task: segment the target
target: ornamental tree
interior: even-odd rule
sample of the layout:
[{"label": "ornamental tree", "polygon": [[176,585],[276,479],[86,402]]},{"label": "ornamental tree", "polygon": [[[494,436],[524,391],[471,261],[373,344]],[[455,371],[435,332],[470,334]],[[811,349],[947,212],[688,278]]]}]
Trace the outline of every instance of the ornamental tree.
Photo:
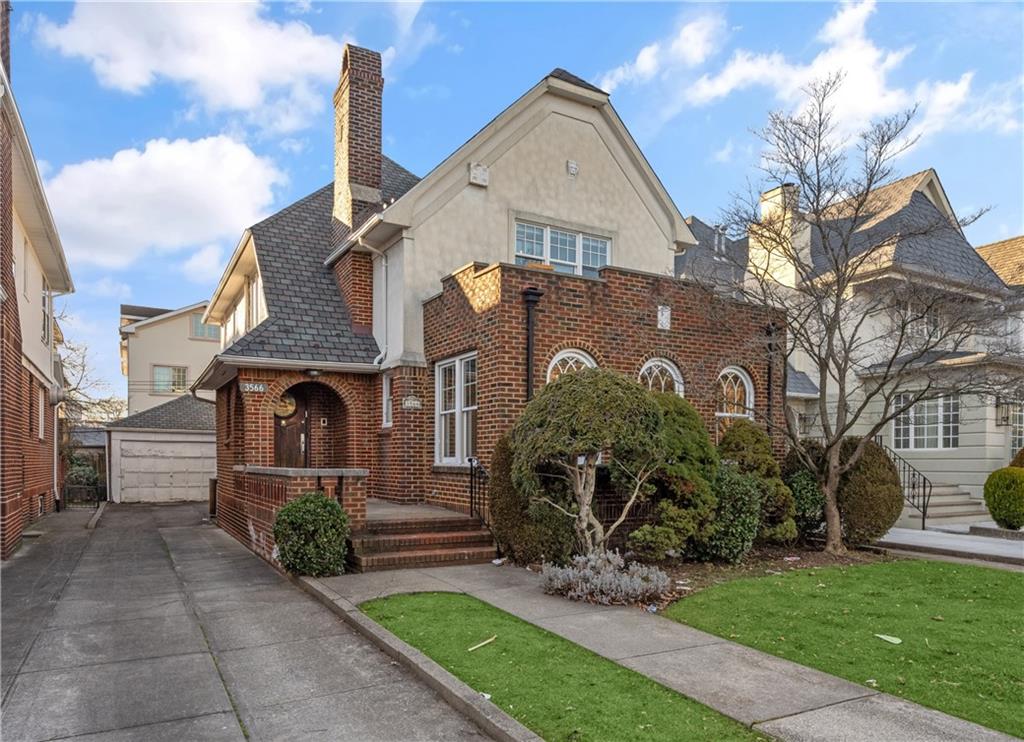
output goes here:
[{"label": "ornamental tree", "polygon": [[[565,374],[541,390],[530,402],[512,430],[514,483],[535,502],[543,503],[572,520],[580,546],[587,552],[603,551],[612,535],[625,520],[637,501],[647,496],[653,488],[650,479],[664,465],[666,448],[662,430],[662,411],[653,396],[634,381],[618,373],[601,369],[588,369]],[[624,506],[614,521],[606,527],[593,511],[597,468],[603,457],[610,470],[613,482],[626,494]],[[569,498],[553,497],[552,477],[568,483]]]}]

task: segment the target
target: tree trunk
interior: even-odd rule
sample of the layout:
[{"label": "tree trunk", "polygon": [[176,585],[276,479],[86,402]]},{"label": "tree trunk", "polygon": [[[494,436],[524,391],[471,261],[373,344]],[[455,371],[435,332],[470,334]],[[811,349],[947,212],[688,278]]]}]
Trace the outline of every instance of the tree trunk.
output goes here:
[{"label": "tree trunk", "polygon": [[827,463],[828,469],[825,481],[822,486],[825,503],[824,510],[826,526],[826,535],[825,552],[834,555],[845,555],[847,551],[842,539],[842,527],[837,502],[837,494],[839,482],[838,469],[838,447],[830,453]]}]

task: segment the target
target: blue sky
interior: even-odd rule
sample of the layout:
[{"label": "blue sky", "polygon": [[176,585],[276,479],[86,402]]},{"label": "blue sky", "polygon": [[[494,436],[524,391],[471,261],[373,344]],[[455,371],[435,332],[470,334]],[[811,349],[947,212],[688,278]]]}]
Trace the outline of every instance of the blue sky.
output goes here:
[{"label": "blue sky", "polygon": [[971,3],[517,4],[428,3],[316,4],[301,2],[266,5],[127,4],[105,5],[27,3],[14,6],[12,80],[79,290],[67,300],[67,334],[89,345],[93,362],[116,393],[125,391],[117,363],[117,318],[119,302],[176,307],[208,297],[244,227],[331,180],[333,128],[331,102],[345,40],[383,51],[385,59],[384,152],[421,176],[557,65],[603,86],[683,213],[710,220],[756,175],[759,147],[750,130],[763,124],[768,110],[799,108],[803,83],[836,69],[847,75],[836,110],[851,132],[870,119],[918,104],[919,143],[897,163],[902,174],[935,167],[955,208],[963,215],[985,206],[992,210],[967,231],[975,246],[1024,232],[1023,7],[1012,3]]}]

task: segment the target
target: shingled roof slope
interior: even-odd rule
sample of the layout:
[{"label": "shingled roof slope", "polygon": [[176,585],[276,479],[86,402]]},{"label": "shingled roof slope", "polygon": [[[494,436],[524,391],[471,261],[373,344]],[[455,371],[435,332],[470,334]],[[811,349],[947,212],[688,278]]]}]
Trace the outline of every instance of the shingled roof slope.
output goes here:
[{"label": "shingled roof slope", "polygon": [[1024,235],[1015,237],[977,247],[978,253],[1001,279],[1009,286],[1016,288],[1024,288]]},{"label": "shingled roof slope", "polygon": [[607,95],[607,92],[562,68],[555,68],[546,76],[553,78],[578,86],[591,91],[601,93]]},{"label": "shingled roof slope", "polygon": [[112,430],[133,429],[185,430],[211,432],[215,431],[215,403],[189,394],[185,394],[170,401],[108,424],[107,428]]},{"label": "shingled roof slope", "polygon": [[[324,266],[324,260],[332,250],[337,234],[351,231],[349,225],[336,225],[333,216],[333,184],[329,184],[251,227],[269,317],[222,352],[224,356],[284,359],[296,361],[370,364],[380,351],[372,335],[354,333],[350,312],[339,290],[331,268]],[[387,157],[382,158],[382,197],[386,203],[398,198],[418,182],[417,177]]]},{"label": "shingled roof slope", "polygon": [[787,382],[786,393],[789,395],[814,396],[818,396],[819,390],[817,386],[805,372],[799,371],[794,368],[787,361]]},{"label": "shingled roof slope", "polygon": [[120,313],[122,316],[135,317],[150,318],[168,313],[175,310],[137,305],[120,304]]}]

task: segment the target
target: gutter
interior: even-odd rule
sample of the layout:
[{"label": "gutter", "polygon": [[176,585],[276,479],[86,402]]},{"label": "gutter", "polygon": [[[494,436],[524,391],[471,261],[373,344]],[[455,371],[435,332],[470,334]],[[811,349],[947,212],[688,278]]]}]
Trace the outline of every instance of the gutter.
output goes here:
[{"label": "gutter", "polygon": [[241,356],[218,354],[212,360],[189,389],[193,395],[212,374],[218,365],[222,365],[237,368],[261,368],[277,370],[298,370],[303,371],[312,369],[329,372],[367,374],[376,374],[380,368],[374,363],[356,363],[326,362]]},{"label": "gutter", "polygon": [[367,247],[361,240],[366,234],[379,224],[383,222],[383,217],[381,212],[377,212],[369,217],[356,231],[352,233],[334,250],[327,257],[322,264],[326,267],[329,267],[347,251],[357,244]]}]

